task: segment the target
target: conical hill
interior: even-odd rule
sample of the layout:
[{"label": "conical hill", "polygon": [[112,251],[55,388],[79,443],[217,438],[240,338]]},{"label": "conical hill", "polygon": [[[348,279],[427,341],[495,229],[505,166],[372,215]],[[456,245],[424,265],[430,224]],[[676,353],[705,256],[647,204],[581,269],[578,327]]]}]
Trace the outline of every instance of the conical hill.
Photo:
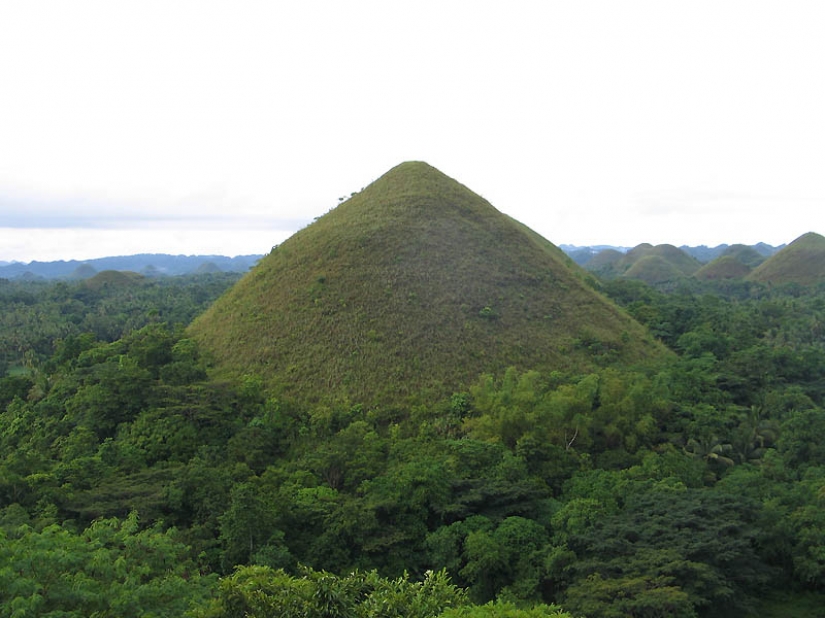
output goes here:
[{"label": "conical hill", "polygon": [[600,275],[611,276],[615,276],[615,270],[616,266],[624,256],[623,253],[615,249],[608,248],[601,251],[596,254],[583,266],[588,270]]},{"label": "conical hill", "polygon": [[663,256],[654,253],[650,253],[633,262],[628,269],[621,275],[626,278],[639,280],[652,285],[670,282],[685,278],[685,273],[677,267],[674,263]]},{"label": "conical hill", "polygon": [[[631,278],[646,279],[648,269],[663,274],[666,270],[670,271],[674,277],[680,277],[690,276],[701,267],[700,263],[684,251],[670,244],[663,244],[652,246],[648,243],[643,243],[627,252],[619,264],[620,268],[625,268],[624,276]],[[645,264],[656,267],[649,269]]]},{"label": "conical hill", "polygon": [[580,369],[611,361],[631,362],[667,353],[640,325],[583,282],[584,274],[557,247],[502,213],[467,188],[423,162],[403,163],[275,248],[189,328],[213,362],[215,374],[229,377],[252,373],[262,376],[267,386],[307,400],[349,400],[362,403],[393,402],[426,392],[439,397],[465,388],[485,372],[501,373],[509,366],[525,369]]},{"label": "conical hill", "polygon": [[685,278],[699,269],[701,265],[697,260],[684,251],[672,245],[662,244],[654,246],[648,243],[643,243],[623,254],[614,250],[607,250],[597,254],[585,267],[603,278],[622,277],[641,280],[651,284],[658,284]]},{"label": "conical hill", "polygon": [[745,278],[751,271],[751,267],[742,262],[733,255],[722,255],[707,264],[706,264],[693,274],[695,278],[703,281],[741,279]]},{"label": "conical hill", "polygon": [[825,281],[825,237],[813,232],[809,232],[801,236],[766,260],[751,272],[748,278],[757,281],[775,284],[794,283],[806,285],[820,283]]},{"label": "conical hill", "polygon": [[122,288],[141,283],[146,279],[142,274],[128,271],[104,270],[85,280],[84,285],[91,289],[98,290],[108,288]]},{"label": "conical hill", "polygon": [[754,268],[763,262],[766,258],[753,247],[741,244],[734,244],[724,250],[720,257],[724,256],[728,256],[732,257],[741,263],[751,268]]}]

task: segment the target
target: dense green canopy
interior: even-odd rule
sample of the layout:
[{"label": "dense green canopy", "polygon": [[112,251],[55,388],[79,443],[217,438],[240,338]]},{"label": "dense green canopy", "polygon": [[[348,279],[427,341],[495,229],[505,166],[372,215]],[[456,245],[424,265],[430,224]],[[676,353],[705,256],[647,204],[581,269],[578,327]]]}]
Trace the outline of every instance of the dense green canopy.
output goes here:
[{"label": "dense green canopy", "polygon": [[0,382],[0,617],[9,616],[307,616],[535,617],[819,616],[825,598],[825,287],[726,281],[685,283],[662,291],[638,281],[616,280],[599,283],[601,290],[673,352],[641,364],[602,362],[603,351],[592,342],[593,365],[577,370],[511,367],[475,376],[464,388],[440,397],[408,386],[406,402],[313,401],[270,391],[265,379],[251,371],[232,380],[209,375],[203,351],[182,327],[233,281],[217,274],[91,289],[82,282],[0,282],[0,353],[5,365]]}]

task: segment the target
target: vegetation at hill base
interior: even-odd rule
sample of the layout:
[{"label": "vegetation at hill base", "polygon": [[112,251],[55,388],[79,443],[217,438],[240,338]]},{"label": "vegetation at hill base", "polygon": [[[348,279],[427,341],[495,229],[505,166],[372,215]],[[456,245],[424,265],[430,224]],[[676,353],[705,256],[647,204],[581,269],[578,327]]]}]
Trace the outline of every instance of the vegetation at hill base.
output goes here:
[{"label": "vegetation at hill base", "polygon": [[[22,333],[8,320],[1,330],[4,358],[29,360],[0,380],[0,616],[176,615],[207,616],[634,616],[819,615],[825,591],[825,408],[824,288],[710,281],[662,291],[635,280],[603,281],[599,287],[674,352],[652,364],[598,367],[582,372],[515,370],[480,376],[466,389],[432,404],[430,394],[400,405],[315,404],[271,394],[253,372],[235,381],[210,378],[197,344],[168,316],[187,316],[217,291],[218,281],[197,278],[134,293],[134,315],[121,287],[83,296],[81,284],[18,282],[1,286],[9,316],[52,330]],[[79,332],[100,306],[118,297],[117,329]]]},{"label": "vegetation at hill base", "polygon": [[[461,185],[422,162],[398,166],[284,243],[244,276],[215,273],[161,279],[107,270],[80,281],[0,281],[0,618],[106,616],[440,618],[635,617],[822,616],[825,593],[825,284],[818,279],[690,277],[699,263],[672,246],[639,246],[629,270],[679,271],[679,277],[603,277],[585,272],[556,247]],[[821,237],[806,235],[754,268],[798,272],[788,265],[815,254]]]},{"label": "vegetation at hill base", "polygon": [[184,327],[240,278],[240,273],[226,273],[156,279],[148,279],[134,272],[104,271],[84,281],[23,281],[0,279],[0,375],[45,361],[54,351],[55,342],[74,336],[90,334],[100,341],[113,341],[132,331],[151,323],[163,323],[174,329]]}]

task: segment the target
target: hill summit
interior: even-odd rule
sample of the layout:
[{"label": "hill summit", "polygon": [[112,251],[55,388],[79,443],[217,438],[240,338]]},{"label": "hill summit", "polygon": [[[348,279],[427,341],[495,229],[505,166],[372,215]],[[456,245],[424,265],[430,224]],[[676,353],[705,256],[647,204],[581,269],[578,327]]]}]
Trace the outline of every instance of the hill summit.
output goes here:
[{"label": "hill summit", "polygon": [[390,402],[427,392],[437,396],[449,395],[475,381],[482,372],[502,372],[507,367],[572,370],[612,361],[634,361],[667,353],[637,323],[585,283],[585,274],[556,247],[533,231],[495,209],[489,202],[424,162],[407,162],[398,166],[278,246],[189,328],[213,361],[215,373],[229,377],[252,373],[260,375],[268,386],[302,398],[328,400],[347,399],[363,403]]},{"label": "hill summit", "polygon": [[751,272],[749,279],[765,283],[778,284],[795,283],[803,285],[812,285],[825,281],[825,237],[813,232],[804,234],[763,262]]}]

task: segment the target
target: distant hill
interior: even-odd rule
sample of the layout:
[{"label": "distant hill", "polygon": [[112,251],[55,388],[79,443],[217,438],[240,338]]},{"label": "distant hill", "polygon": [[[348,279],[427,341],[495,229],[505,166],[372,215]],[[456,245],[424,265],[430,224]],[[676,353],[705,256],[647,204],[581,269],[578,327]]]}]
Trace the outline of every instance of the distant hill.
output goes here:
[{"label": "distant hill", "polygon": [[639,247],[635,248],[626,254],[625,259],[626,263],[630,264],[630,268],[625,272],[625,276],[631,276],[629,272],[633,266],[637,266],[638,262],[645,258],[656,258],[661,261],[665,262],[677,273],[683,276],[688,276],[693,274],[701,266],[698,260],[694,258],[682,250],[670,244],[662,244],[649,248],[646,247],[639,252],[637,257],[636,252]]},{"label": "distant hill", "polygon": [[467,387],[486,371],[501,374],[508,366],[549,370],[581,370],[599,363],[630,362],[670,354],[637,323],[585,283],[585,275],[559,248],[500,212],[475,193],[423,162],[409,162],[398,166],[276,248],[189,328],[213,362],[215,375],[233,377],[257,372],[269,387],[303,398],[391,404],[426,391],[439,398]]},{"label": "distant hill", "polygon": [[774,247],[765,243],[760,242],[752,246],[752,248],[765,257],[769,257],[786,246],[785,244]]},{"label": "distant hill", "polygon": [[678,248],[694,258],[703,263],[708,263],[720,256],[728,249],[729,245],[725,244],[721,244],[714,247],[708,247],[704,245],[698,246],[691,246],[683,245]]},{"label": "distant hill", "polygon": [[734,255],[722,255],[698,270],[693,276],[697,279],[705,281],[718,280],[743,279],[751,272],[752,268],[741,261]]},{"label": "distant hill", "polygon": [[194,272],[196,274],[208,274],[217,273],[222,271],[213,261],[209,261],[201,264]]},{"label": "distant hill", "polygon": [[580,249],[570,250],[565,252],[573,261],[581,266],[586,265],[595,255],[594,251],[589,248],[582,248]]},{"label": "distant hill", "polygon": [[92,265],[84,263],[79,266],[70,274],[68,278],[77,280],[82,279],[87,279],[95,275],[97,271]]},{"label": "distant hill", "polygon": [[762,263],[765,259],[767,255],[753,247],[740,244],[736,244],[727,248],[721,255],[732,257],[739,262],[751,268],[755,267]]},{"label": "distant hill", "polygon": [[794,283],[806,285],[820,283],[825,281],[825,237],[813,232],[809,232],[798,238],[781,250],[767,259],[750,273],[749,279],[760,282],[776,284]]},{"label": "distant hill", "polygon": [[92,268],[96,272],[108,270],[143,272],[148,268],[152,276],[171,276],[195,273],[206,262],[212,263],[222,272],[246,272],[263,256],[251,255],[232,257],[209,255],[199,255],[139,254],[138,255],[109,257],[80,261],[76,260],[45,262],[34,261],[27,264],[15,262],[0,267],[0,278],[13,279],[21,277],[25,272],[36,278],[56,279],[63,278],[75,278],[79,268],[83,268],[88,273],[88,268]]},{"label": "distant hill", "polygon": [[596,254],[584,265],[586,269],[599,274],[608,273],[612,273],[614,269],[614,265],[622,259],[625,254],[616,249],[608,248],[600,251]]},{"label": "distant hill", "polygon": [[690,276],[700,268],[701,264],[694,258],[672,245],[664,244],[654,246],[648,243],[643,243],[623,254],[609,249],[601,252],[591,259],[585,267],[600,276],[607,278],[622,277],[641,280],[653,284],[663,283]]},{"label": "distant hill", "polygon": [[[559,246],[577,263],[591,270],[597,270],[602,266],[592,267],[590,262],[595,256],[605,253],[617,252],[623,254],[629,252],[631,248],[606,245],[582,246],[564,244]],[[703,263],[708,263],[736,248],[747,246],[739,244],[734,245],[722,244],[714,247],[681,245],[679,249]],[[774,247],[763,242],[749,247],[765,258],[773,254],[784,246]]]},{"label": "distant hill", "polygon": [[145,278],[142,274],[124,271],[107,270],[98,273],[84,282],[85,286],[93,290],[99,290],[107,288],[120,288],[141,283]]},{"label": "distant hill", "polygon": [[614,252],[622,255],[630,249],[629,247],[622,247],[607,245],[581,246],[567,244],[563,244],[558,247],[567,254],[573,261],[581,266],[587,265],[597,255],[603,254],[607,252]]},{"label": "distant hill", "polygon": [[649,253],[642,256],[636,260],[620,275],[625,278],[639,280],[649,284],[659,284],[678,280],[684,278],[686,275],[676,264],[669,260],[665,256],[653,253]]}]

